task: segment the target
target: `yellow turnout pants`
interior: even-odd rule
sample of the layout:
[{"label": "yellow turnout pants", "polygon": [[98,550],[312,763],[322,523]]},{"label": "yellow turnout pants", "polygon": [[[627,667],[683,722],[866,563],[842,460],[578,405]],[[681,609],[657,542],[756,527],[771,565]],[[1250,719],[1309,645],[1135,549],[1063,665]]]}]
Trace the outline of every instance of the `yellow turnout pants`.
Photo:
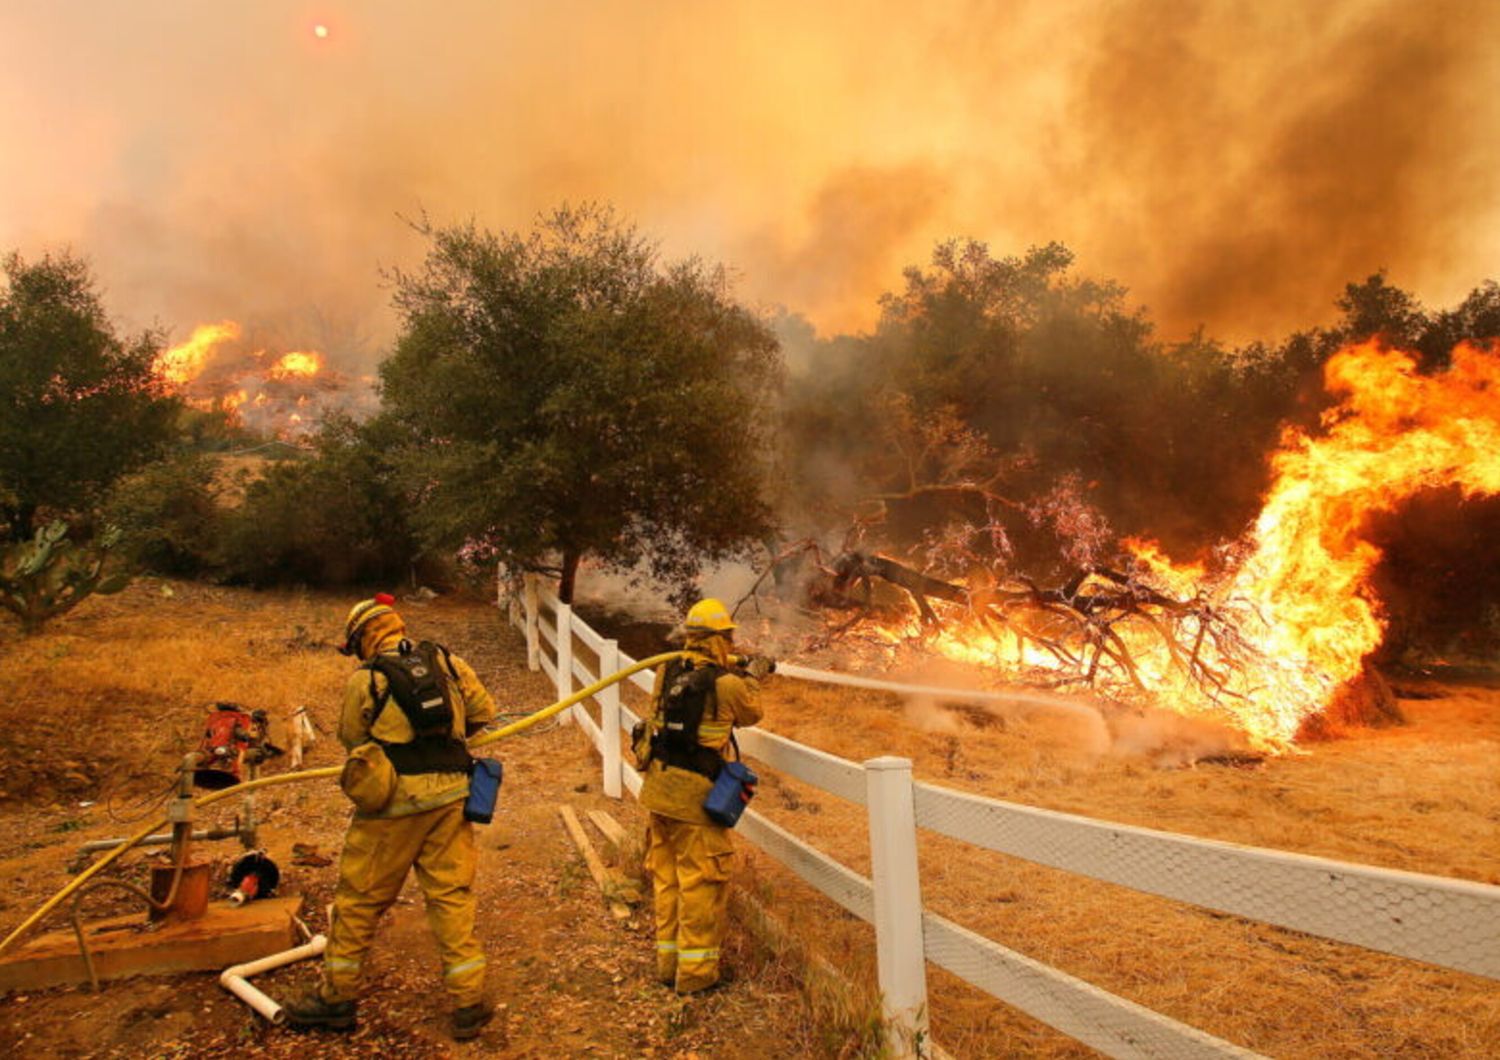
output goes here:
[{"label": "yellow turnout pants", "polygon": [[728,884],[734,855],[728,828],[683,822],[652,813],[649,820],[645,863],[653,879],[658,977],[684,994],[710,987],[719,980],[720,947],[727,923]]},{"label": "yellow turnout pants", "polygon": [[444,970],[444,984],[456,1008],[481,1003],[486,960],[475,933],[475,897],[472,890],[477,858],[472,825],[464,819],[462,799],[435,809],[396,818],[353,818],[342,853],[328,944],[324,956],[323,1000],[332,1003],[355,999],[363,960],[372,942],[380,916],[400,894],[409,870],[414,867],[425,898],[427,920],[435,937]]}]

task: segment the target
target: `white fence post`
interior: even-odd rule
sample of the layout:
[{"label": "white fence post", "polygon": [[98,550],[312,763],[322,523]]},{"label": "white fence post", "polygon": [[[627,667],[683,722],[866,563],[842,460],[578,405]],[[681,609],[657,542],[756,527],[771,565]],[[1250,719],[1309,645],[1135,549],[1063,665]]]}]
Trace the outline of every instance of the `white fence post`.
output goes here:
[{"label": "white fence post", "polygon": [[532,572],[526,572],[523,577],[523,603],[525,615],[525,633],[527,649],[528,668],[534,672],[540,670],[539,651],[540,636],[538,628],[540,603],[537,582],[538,576]]},{"label": "white fence post", "polygon": [[[596,697],[600,710],[600,724],[602,737],[601,752],[603,763],[603,791],[606,796],[618,799],[622,797],[620,688],[618,682],[602,690]],[[599,652],[599,679],[612,675],[620,669],[618,642],[607,638]]]},{"label": "white fence post", "polygon": [[[573,666],[573,628],[572,609],[570,605],[558,602],[555,613],[557,642],[556,647],[556,687],[558,700],[564,699],[572,694]],[[568,725],[573,723],[573,708],[560,712],[558,719],[560,725]]]},{"label": "white fence post", "polygon": [[928,1029],[924,947],[911,760],[888,756],[865,761],[879,986],[882,994],[883,1013],[891,1032],[890,1055],[901,1058],[922,1056],[928,1041]]}]

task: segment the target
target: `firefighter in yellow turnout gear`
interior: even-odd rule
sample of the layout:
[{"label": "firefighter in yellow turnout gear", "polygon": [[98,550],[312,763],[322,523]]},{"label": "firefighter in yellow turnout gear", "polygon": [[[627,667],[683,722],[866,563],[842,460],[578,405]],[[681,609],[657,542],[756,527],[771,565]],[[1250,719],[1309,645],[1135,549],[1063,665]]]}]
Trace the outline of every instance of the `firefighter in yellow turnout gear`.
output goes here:
[{"label": "firefighter in yellow turnout gear", "polygon": [[[285,1009],[293,1026],[352,1029],[360,972],[382,913],[396,900],[411,869],[415,869],[444,969],[444,984],[453,1006],[452,1034],[459,1039],[476,1037],[492,1012],[484,1000],[485,957],[475,932],[476,899],[472,889],[477,861],[472,825],[462,814],[469,787],[464,739],[497,716],[494,702],[467,662],[437,647],[430,651],[451,708],[451,729],[420,738],[393,694],[392,679],[380,667],[412,647],[392,598],[382,595],[354,606],[347,619],[345,651],[363,661],[347,683],[337,735],[351,755],[343,785],[356,803],[341,858],[320,988]],[[362,786],[381,789],[376,810]]]},{"label": "firefighter in yellow turnout gear", "polygon": [[[735,726],[753,726],[763,717],[755,699],[770,660],[753,660],[742,670],[729,655],[734,625],[723,603],[709,598],[692,607],[683,624],[686,658],[657,669],[652,704],[653,715],[635,748],[638,759],[647,759],[640,801],[650,811],[645,862],[653,880],[658,977],[684,995],[707,989],[720,980],[720,948],[727,921],[728,888],[734,853],[728,829],[712,821],[702,808]],[[693,686],[700,690],[701,715],[691,747],[684,745],[682,714],[668,709],[674,696],[691,697]]]}]

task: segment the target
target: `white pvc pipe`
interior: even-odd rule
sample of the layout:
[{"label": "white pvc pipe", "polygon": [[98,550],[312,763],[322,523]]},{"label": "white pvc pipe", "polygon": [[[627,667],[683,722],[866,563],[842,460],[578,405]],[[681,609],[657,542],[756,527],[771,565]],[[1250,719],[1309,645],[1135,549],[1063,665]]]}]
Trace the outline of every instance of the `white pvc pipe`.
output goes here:
[{"label": "white pvc pipe", "polygon": [[325,935],[318,934],[301,946],[225,969],[220,976],[220,984],[241,999],[273,1025],[280,1025],[286,1020],[282,1006],[246,981],[251,976],[287,965],[303,959],[323,954],[328,941]]}]

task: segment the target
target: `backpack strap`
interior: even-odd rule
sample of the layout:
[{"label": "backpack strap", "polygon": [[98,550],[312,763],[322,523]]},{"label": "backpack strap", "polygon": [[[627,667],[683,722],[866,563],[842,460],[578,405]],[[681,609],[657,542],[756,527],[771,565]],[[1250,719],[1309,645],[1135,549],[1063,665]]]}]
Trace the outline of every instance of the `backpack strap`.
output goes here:
[{"label": "backpack strap", "polygon": [[[371,730],[392,697],[390,677],[386,675],[387,683],[385,691],[378,690],[374,674],[379,670],[375,657],[361,665],[369,671],[369,695],[375,706],[370,716],[369,725]],[[456,688],[458,680],[457,672],[448,649],[442,645],[425,641],[414,646],[410,640],[403,638],[398,647],[398,653],[404,656],[431,647],[434,659],[441,655],[444,669],[452,676]],[[415,729],[415,719],[410,719]]]},{"label": "backpack strap", "polygon": [[437,654],[441,655],[444,665],[444,667],[455,682],[460,680],[459,675],[453,662],[451,652],[444,646],[434,642],[433,646]]},{"label": "backpack strap", "polygon": [[362,668],[366,669],[369,674],[369,696],[375,705],[369,720],[369,726],[372,730],[376,722],[381,715],[390,698],[389,681],[387,687],[383,692],[378,689],[375,678],[376,669],[373,663],[365,663]]}]

